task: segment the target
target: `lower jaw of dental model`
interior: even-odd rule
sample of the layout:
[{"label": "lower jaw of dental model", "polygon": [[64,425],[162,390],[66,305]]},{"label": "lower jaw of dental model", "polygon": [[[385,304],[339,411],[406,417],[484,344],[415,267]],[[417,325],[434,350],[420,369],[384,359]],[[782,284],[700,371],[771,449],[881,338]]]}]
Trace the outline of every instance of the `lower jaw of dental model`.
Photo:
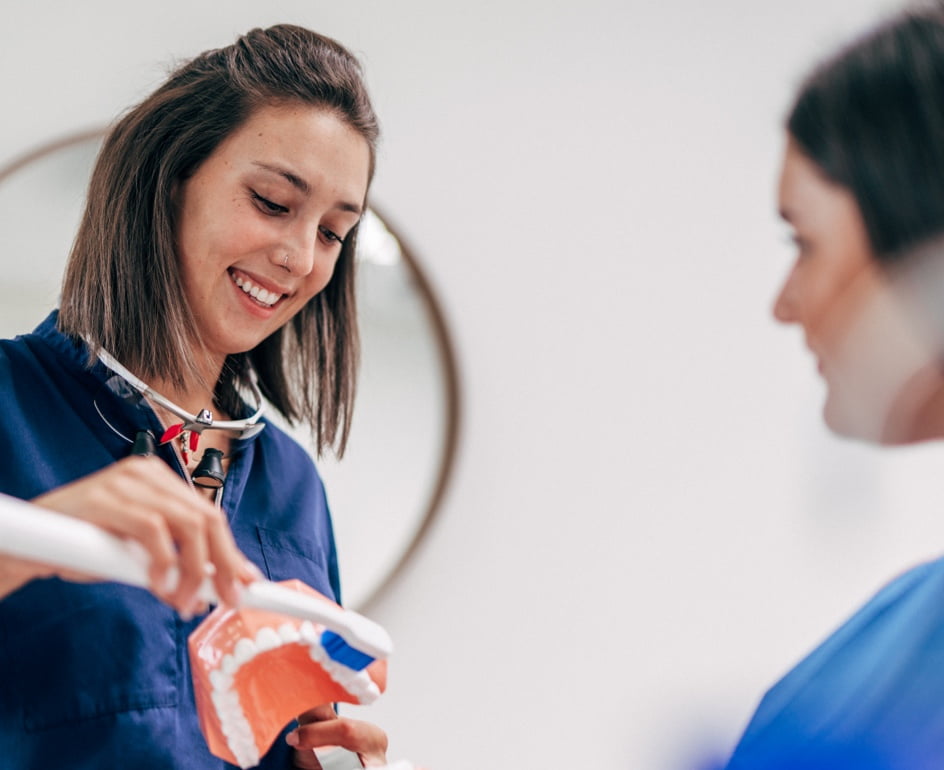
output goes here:
[{"label": "lower jaw of dental model", "polygon": [[[378,698],[386,683],[386,661],[376,661],[360,671],[336,660],[330,653],[331,634],[318,624],[255,609],[219,607],[210,614],[190,636],[188,643],[199,722],[210,751],[217,757],[244,768],[256,766],[286,725],[299,714],[319,705],[340,702],[367,704]],[[281,585],[330,601],[296,579]]]}]

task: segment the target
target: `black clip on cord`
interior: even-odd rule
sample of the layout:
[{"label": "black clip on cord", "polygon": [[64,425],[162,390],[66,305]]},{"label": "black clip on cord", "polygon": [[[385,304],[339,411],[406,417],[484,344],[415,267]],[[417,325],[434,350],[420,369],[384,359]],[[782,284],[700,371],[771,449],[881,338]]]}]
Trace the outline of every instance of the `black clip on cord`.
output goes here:
[{"label": "black clip on cord", "polygon": [[144,456],[150,456],[156,454],[156,443],[154,435],[148,430],[140,430],[136,432],[131,452],[131,455]]},{"label": "black clip on cord", "polygon": [[[215,500],[219,503],[225,480],[225,475],[222,466],[223,451],[213,448],[207,448],[192,475],[191,479],[194,485],[203,488],[216,490]],[[141,456],[150,456],[156,454],[156,441],[154,435],[148,430],[140,430],[136,432],[131,452],[132,455]]]}]

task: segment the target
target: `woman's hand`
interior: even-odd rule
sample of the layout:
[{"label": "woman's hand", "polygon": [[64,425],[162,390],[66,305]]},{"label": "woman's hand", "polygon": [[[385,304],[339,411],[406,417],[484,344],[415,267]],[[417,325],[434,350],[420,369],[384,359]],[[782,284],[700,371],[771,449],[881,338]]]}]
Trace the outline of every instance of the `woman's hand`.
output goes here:
[{"label": "woman's hand", "polygon": [[[238,550],[223,513],[206,498],[200,495],[158,458],[132,456],[76,481],[57,488],[32,500],[36,505],[88,521],[115,535],[138,543],[150,556],[149,574],[151,591],[183,613],[193,613],[202,607],[196,595],[210,563],[215,570],[212,580],[222,601],[234,604],[238,601],[238,586],[259,578],[259,572]],[[70,580],[78,577],[45,567],[15,560],[3,560],[0,590],[8,593],[18,586],[9,586],[11,576],[23,583],[33,578],[57,574]],[[180,578],[172,593],[165,590],[170,568],[177,568]]]},{"label": "woman's hand", "polygon": [[386,765],[387,735],[376,725],[363,721],[339,717],[330,704],[311,709],[298,717],[299,727],[286,736],[287,743],[295,747],[295,766],[304,770],[320,770],[321,766],[312,749],[328,746],[339,746],[357,754],[365,767],[377,767]]}]

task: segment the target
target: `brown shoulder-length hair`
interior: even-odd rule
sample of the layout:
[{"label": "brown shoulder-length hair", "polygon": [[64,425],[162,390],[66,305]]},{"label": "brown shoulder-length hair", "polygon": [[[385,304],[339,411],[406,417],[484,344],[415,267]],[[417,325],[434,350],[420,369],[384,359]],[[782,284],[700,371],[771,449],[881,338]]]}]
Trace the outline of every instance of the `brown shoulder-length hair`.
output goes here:
[{"label": "brown shoulder-length hair", "polygon": [[[179,387],[199,376],[197,336],[185,302],[175,244],[174,189],[260,106],[299,102],[329,110],[365,137],[370,149],[370,179],[374,172],[378,126],[358,61],[339,43],[298,26],[281,25],[253,30],[228,47],[205,52],[174,71],[161,87],[120,119],[106,137],[92,174],[86,207],[65,271],[59,319],[62,332],[87,340],[93,354],[103,347],[141,378],[167,378]],[[319,452],[331,445],[342,455],[348,437],[356,384],[359,349],[354,286],[357,227],[346,238],[331,281],[287,324],[249,352],[229,356],[215,388],[216,406],[232,414],[241,410],[239,393],[252,369],[266,398],[291,422],[306,421],[312,428]]]}]

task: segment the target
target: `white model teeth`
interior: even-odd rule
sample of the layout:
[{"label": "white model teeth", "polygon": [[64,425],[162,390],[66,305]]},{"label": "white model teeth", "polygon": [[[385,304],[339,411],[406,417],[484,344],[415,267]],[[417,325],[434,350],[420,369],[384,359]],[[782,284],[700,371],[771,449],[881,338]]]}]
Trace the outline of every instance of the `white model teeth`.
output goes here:
[{"label": "white model teeth", "polygon": [[278,633],[283,643],[292,643],[300,641],[300,635],[298,629],[291,623],[286,622],[278,628]]},{"label": "white model teeth", "polygon": [[365,706],[379,697],[380,691],[366,670],[354,670],[332,659],[321,645],[322,628],[306,620],[297,628],[292,623],[285,623],[276,630],[266,626],[259,629],[254,638],[242,636],[233,647],[233,652],[222,657],[219,667],[208,673],[212,688],[211,699],[220,722],[220,728],[241,769],[253,767],[259,763],[260,757],[252,727],[248,721],[237,691],[233,689],[234,677],[240,667],[262,653],[289,644],[300,644],[308,648],[311,659],[319,664],[331,678],[353,695]]},{"label": "white model teeth", "polygon": [[224,691],[229,690],[232,685],[232,676],[226,674],[220,669],[216,669],[210,672],[209,678],[214,690]]},{"label": "white model teeth", "polygon": [[257,648],[253,641],[248,637],[244,637],[239,639],[234,649],[233,654],[236,663],[238,667],[252,660],[257,653]]},{"label": "white model teeth", "polygon": [[282,640],[279,634],[271,628],[267,627],[262,627],[256,635],[255,646],[259,653],[265,652],[278,647],[282,645]]},{"label": "white model teeth", "polygon": [[238,667],[238,665],[233,655],[227,654],[223,656],[221,663],[221,670],[227,675],[231,677],[234,675]]},{"label": "white model teeth", "polygon": [[267,290],[256,285],[247,279],[234,275],[232,277],[235,284],[243,291],[255,299],[261,304],[270,307],[283,296]]}]

